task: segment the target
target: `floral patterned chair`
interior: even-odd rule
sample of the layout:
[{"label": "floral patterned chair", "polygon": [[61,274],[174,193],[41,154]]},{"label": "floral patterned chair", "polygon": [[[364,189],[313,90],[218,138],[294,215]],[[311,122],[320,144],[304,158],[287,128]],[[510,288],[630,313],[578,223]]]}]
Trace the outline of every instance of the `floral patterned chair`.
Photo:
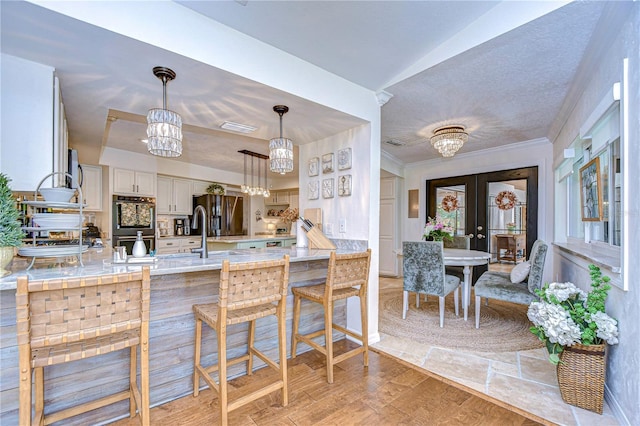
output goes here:
[{"label": "floral patterned chair", "polygon": [[512,273],[489,271],[483,273],[478,279],[474,287],[475,299],[475,326],[479,329],[481,298],[495,299],[520,304],[528,305],[539,298],[535,294],[535,290],[542,288],[542,278],[544,266],[548,246],[543,240],[536,240],[533,245],[528,263],[529,263],[528,279],[521,282],[514,283],[512,279]]},{"label": "floral patterned chair", "polygon": [[408,308],[408,292],[416,292],[416,306],[419,306],[420,294],[439,296],[439,307],[440,327],[444,326],[444,302],[447,295],[454,291],[455,314],[458,315],[458,307],[459,289],[461,281],[458,277],[445,274],[443,247],[442,242],[418,241],[420,242],[403,242],[403,319],[405,319]]}]

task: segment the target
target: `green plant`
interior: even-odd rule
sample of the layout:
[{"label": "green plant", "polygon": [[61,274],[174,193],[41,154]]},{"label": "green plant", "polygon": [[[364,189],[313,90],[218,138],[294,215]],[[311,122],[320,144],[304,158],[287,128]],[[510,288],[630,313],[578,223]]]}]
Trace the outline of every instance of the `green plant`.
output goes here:
[{"label": "green plant", "polygon": [[550,283],[535,292],[541,301],[531,303],[528,310],[528,317],[534,325],[530,331],[544,342],[550,355],[549,360],[556,365],[559,361],[559,355],[563,350],[565,346],[572,346],[575,342],[585,345],[602,344],[606,342],[613,345],[618,343],[618,334],[617,321],[605,313],[605,303],[610,286],[610,278],[602,275],[599,267],[589,264],[592,290],[587,294],[572,283]]},{"label": "green plant", "polygon": [[453,239],[452,235],[453,229],[450,227],[445,225],[444,221],[440,217],[432,218],[429,217],[424,229],[423,236],[426,240],[430,238],[434,241],[444,241],[442,240],[452,241]]},{"label": "green plant", "polygon": [[207,193],[211,194],[220,195],[224,195],[225,191],[224,187],[217,183],[211,183],[207,188]]},{"label": "green plant", "polygon": [[0,247],[17,247],[22,245],[22,240],[25,234],[21,228],[21,224],[19,220],[20,212],[16,207],[12,192],[9,186],[10,179],[4,173],[0,173]]}]

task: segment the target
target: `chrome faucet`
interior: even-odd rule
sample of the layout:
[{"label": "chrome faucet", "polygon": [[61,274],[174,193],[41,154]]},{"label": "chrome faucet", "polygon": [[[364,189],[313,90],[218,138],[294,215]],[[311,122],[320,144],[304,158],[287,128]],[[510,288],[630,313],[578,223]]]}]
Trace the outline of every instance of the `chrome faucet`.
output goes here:
[{"label": "chrome faucet", "polygon": [[202,219],[202,224],[201,229],[202,233],[201,248],[192,248],[191,251],[193,253],[200,253],[200,258],[208,258],[207,237],[207,228],[206,211],[200,204],[194,209],[192,225],[192,229],[198,228],[198,217],[200,212]]}]

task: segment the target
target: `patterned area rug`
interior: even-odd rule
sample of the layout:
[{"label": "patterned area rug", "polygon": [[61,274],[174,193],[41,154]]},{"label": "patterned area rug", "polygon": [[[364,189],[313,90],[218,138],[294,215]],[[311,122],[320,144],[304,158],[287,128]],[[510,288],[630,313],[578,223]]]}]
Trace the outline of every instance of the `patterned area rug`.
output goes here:
[{"label": "patterned area rug", "polygon": [[473,299],[469,308],[468,321],[464,322],[461,301],[459,317],[455,317],[453,295],[446,296],[444,327],[439,327],[438,297],[429,296],[426,303],[422,297],[419,309],[415,305],[415,293],[409,293],[409,308],[406,319],[402,320],[402,289],[381,289],[380,294],[379,317],[379,328],[380,332],[399,337],[408,338],[420,343],[448,348],[484,352],[510,352],[533,349],[543,347],[543,343],[528,330],[531,325],[526,315],[528,306],[490,300],[488,306],[482,301],[479,330],[475,328],[475,303]]}]

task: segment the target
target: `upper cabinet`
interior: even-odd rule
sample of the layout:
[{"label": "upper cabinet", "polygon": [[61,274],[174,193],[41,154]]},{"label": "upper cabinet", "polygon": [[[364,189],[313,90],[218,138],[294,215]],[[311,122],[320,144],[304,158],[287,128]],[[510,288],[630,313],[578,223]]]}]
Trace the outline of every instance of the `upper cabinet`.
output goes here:
[{"label": "upper cabinet", "polygon": [[[12,180],[11,186],[14,191],[32,191],[39,183],[43,176],[53,172],[67,172],[67,137],[66,122],[59,85],[54,73],[54,68],[2,53],[0,63],[2,101],[1,116],[1,143],[0,169]],[[52,182],[43,182],[43,187],[50,187]],[[64,181],[64,175],[59,175],[60,180]],[[53,181],[54,186],[60,184]]]},{"label": "upper cabinet", "polygon": [[192,180],[192,195],[196,196],[197,195],[202,195],[207,194],[207,189],[210,184],[211,186],[211,182],[203,181],[198,181],[194,180],[193,182]]},{"label": "upper cabinet", "polygon": [[86,205],[84,208],[85,211],[102,211],[102,168],[99,166],[86,165],[82,164],[82,184],[81,186],[84,200]]},{"label": "upper cabinet", "polygon": [[192,211],[192,205],[191,180],[172,178],[164,176],[158,176],[157,181],[157,198],[156,202],[158,214],[191,215]]},{"label": "upper cabinet", "polygon": [[149,196],[155,196],[155,183],[156,177],[155,173],[135,171],[133,170],[113,168],[113,191],[115,194]]},{"label": "upper cabinet", "polygon": [[288,205],[289,203],[289,191],[272,191],[268,200],[265,201],[265,205]]}]

